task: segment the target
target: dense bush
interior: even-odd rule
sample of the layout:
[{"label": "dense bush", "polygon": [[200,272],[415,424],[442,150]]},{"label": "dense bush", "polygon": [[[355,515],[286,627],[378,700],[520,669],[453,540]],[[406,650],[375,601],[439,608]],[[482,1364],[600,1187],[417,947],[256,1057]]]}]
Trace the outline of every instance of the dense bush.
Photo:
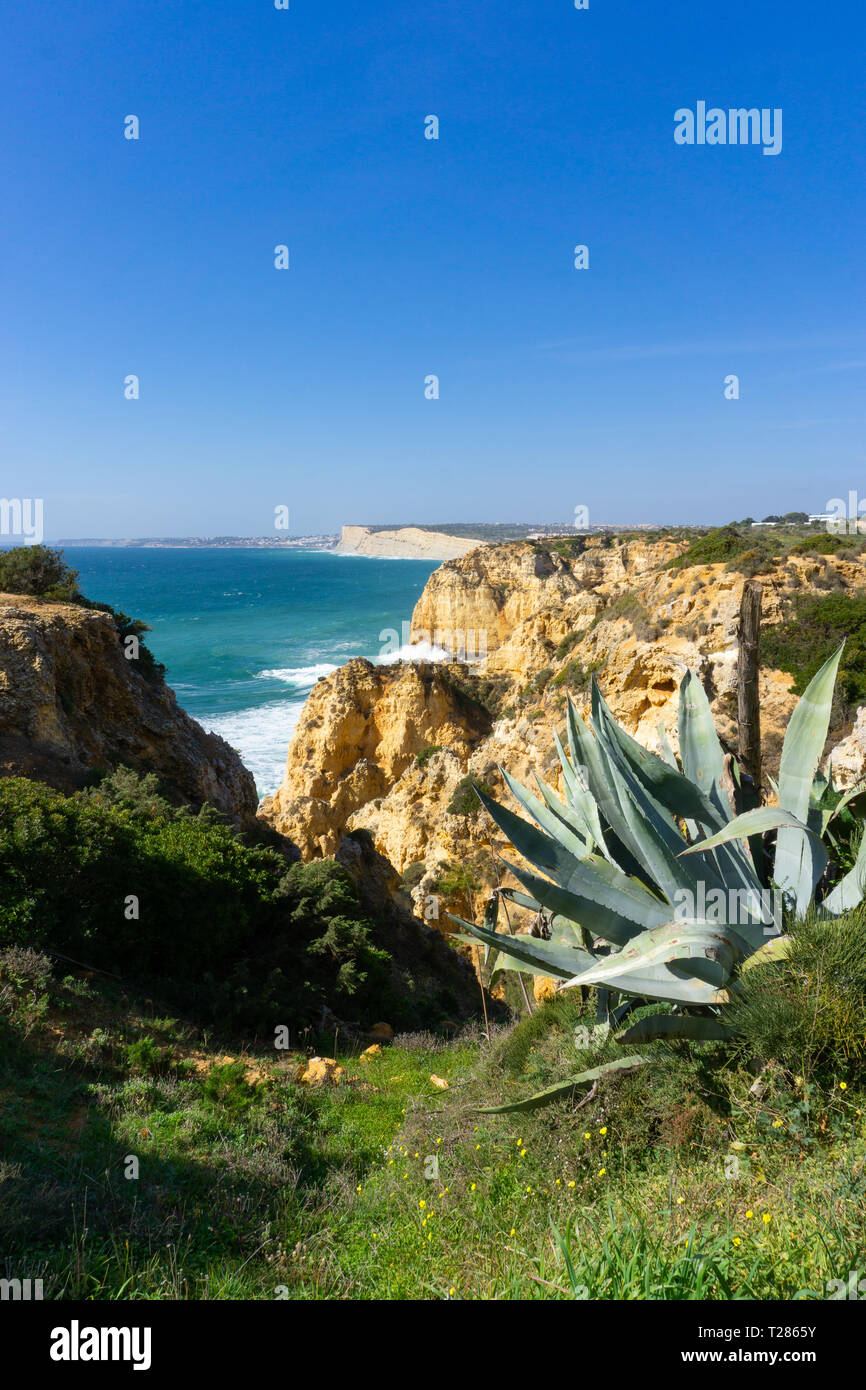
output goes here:
[{"label": "dense bush", "polygon": [[749,1051],[763,1060],[777,1062],[797,1074],[830,1082],[862,1080],[866,1074],[866,910],[862,907],[843,917],[828,921],[813,914],[792,925],[789,953],[784,962],[757,966],[745,972],[726,1019],[743,1038]]},{"label": "dense bush", "polygon": [[687,550],[667,563],[667,568],[678,569],[730,561],[732,557],[742,553],[748,549],[750,544],[742,533],[733,526],[727,525],[710,531],[691,542]]},{"label": "dense bush", "polygon": [[837,690],[844,703],[855,704],[866,698],[866,594],[831,593],[825,596],[803,595],[795,596],[782,623],[766,627],[761,635],[761,660],[763,665],[792,673],[794,692],[802,693],[812,677],[844,638],[846,643],[837,683]]},{"label": "dense bush", "polygon": [[453,792],[446,809],[448,814],[457,815],[463,815],[476,814],[481,808],[481,803],[476,793],[476,787],[490,797],[494,794],[492,789],[481,780],[467,775],[459,781]]},{"label": "dense bush", "polygon": [[68,601],[78,596],[78,573],[66,565],[62,552],[42,545],[14,547],[0,552],[0,592],[52,598]]},{"label": "dense bush", "polygon": [[171,806],[159,794],[156,781],[121,770],[98,787],[68,796],[23,778],[0,780],[0,946],[39,950],[122,976],[124,980],[198,1016],[248,1028],[272,1029],[278,1023],[294,1026],[318,1020],[324,1004],[370,1022],[389,1015],[396,1025],[436,1021],[432,998],[413,1000],[393,970],[387,921],[370,918],[347,871],[330,859],[288,867],[277,851],[247,845],[209,808],[196,815]]}]

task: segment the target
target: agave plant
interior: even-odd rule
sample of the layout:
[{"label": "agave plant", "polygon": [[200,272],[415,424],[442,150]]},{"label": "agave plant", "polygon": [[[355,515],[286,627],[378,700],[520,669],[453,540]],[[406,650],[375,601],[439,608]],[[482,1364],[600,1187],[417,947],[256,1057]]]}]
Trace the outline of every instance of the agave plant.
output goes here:
[{"label": "agave plant", "polygon": [[[501,769],[506,785],[529,821],[478,790],[482,804],[526,863],[506,865],[522,889],[503,888],[490,902],[483,927],[459,919],[465,941],[486,946],[486,966],[559,978],[561,989],[595,985],[605,1018],[618,1025],[635,1005],[656,1002],[669,1006],[617,1034],[618,1043],[642,1043],[665,1037],[716,1041],[733,1035],[723,1016],[742,969],[785,953],[778,903],[783,902],[785,920],[802,916],[815,903],[830,918],[860,903],[866,879],[866,836],[851,871],[828,891],[824,887],[829,856],[823,840],[832,820],[857,794],[851,791],[833,810],[820,808],[826,782],[817,771],[828,731],[841,647],[819,670],[798,703],[786,731],[777,786],[778,805],[740,812],[704,690],[694,673],[688,671],[679,688],[678,729],[681,768],[664,738],[661,757],[642,747],[617,724],[593,680],[589,726],[568,699],[567,752],[555,734],[566,800],[540,779],[538,796]],[[496,932],[500,898],[540,913],[548,928],[543,937]],[[645,1064],[648,1059],[627,1054],[504,1109],[532,1108],[610,1070]],[[777,831],[774,854],[764,846],[768,831]],[[617,993],[626,1001],[614,1008]]]}]

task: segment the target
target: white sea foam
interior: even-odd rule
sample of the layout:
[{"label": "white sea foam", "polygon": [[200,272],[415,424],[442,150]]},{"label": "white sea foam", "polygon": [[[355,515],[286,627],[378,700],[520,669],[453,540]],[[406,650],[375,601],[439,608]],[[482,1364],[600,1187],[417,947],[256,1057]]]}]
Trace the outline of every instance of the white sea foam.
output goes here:
[{"label": "white sea foam", "polygon": [[287,700],[217,715],[200,717],[199,721],[206,729],[219,735],[237,750],[244,764],[253,774],[259,796],[269,795],[276,791],[283,778],[288,748],[305,702],[301,700]]},{"label": "white sea foam", "polygon": [[426,642],[421,642],[414,644],[401,646],[398,651],[382,655],[376,658],[375,664],[379,665],[392,664],[399,662],[441,661],[450,659],[449,653],[442,648]]},{"label": "white sea foam", "polygon": [[282,681],[300,688],[311,688],[316,681],[336,670],[338,666],[327,663],[320,663],[304,667],[266,669],[257,673],[257,679],[263,679],[268,678]]}]

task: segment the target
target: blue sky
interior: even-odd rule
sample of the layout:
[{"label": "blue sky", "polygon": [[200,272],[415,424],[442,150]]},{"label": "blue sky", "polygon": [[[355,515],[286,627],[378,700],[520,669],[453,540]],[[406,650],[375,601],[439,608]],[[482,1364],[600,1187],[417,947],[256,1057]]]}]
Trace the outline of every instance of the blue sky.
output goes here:
[{"label": "blue sky", "polygon": [[[853,4],[593,0],[582,12],[570,0],[294,1],[286,13],[267,0],[67,0],[49,5],[7,0],[0,23],[3,218],[0,227],[0,494],[44,498],[46,537],[269,533],[279,504],[286,504],[294,533],[336,529],[343,522],[566,520],[583,504],[594,521],[717,521],[799,507],[811,510],[866,484],[863,287],[866,168],[863,5]],[[756,146],[676,146],[673,113],[697,104],[783,109],[783,152],[768,158]],[[573,246],[589,245],[590,269],[573,269]],[[290,246],[290,270],[274,269],[274,246]],[[127,374],[140,376],[140,400],[123,399]],[[126,115],[140,117],[140,140],[123,139]],[[440,140],[424,140],[426,115],[440,117]],[[424,378],[439,375],[440,399],[424,399]],[[740,399],[724,399],[724,378],[739,375]]]}]

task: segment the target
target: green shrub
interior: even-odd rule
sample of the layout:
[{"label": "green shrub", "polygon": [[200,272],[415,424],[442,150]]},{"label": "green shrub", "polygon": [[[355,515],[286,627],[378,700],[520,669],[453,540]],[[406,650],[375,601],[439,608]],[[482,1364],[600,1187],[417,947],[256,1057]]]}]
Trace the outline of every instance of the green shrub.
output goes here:
[{"label": "green shrub", "polygon": [[137,1075],[150,1076],[158,1076],[168,1071],[174,1060],[171,1048],[160,1047],[153,1038],[146,1036],[124,1046],[124,1061],[128,1070]]},{"label": "green shrub", "polygon": [[426,864],[423,860],[414,862],[408,865],[402,876],[402,885],[408,892],[417,887],[427,870]]},{"label": "green shrub", "polygon": [[844,549],[853,550],[854,546],[851,540],[825,532],[808,537],[792,546],[791,554],[806,553],[815,553],[825,555],[835,554]]},{"label": "green shrub", "polygon": [[216,1065],[210,1069],[203,1086],[203,1098],[210,1105],[237,1115],[249,1109],[256,1096],[256,1088],[246,1081],[244,1062],[239,1060]]},{"label": "green shrub", "polygon": [[494,795],[493,790],[481,780],[467,775],[460,780],[452,794],[446,809],[448,814],[457,815],[463,815],[476,814],[481,808],[481,803],[476,793],[476,787],[487,795]]},{"label": "green shrub", "polygon": [[0,592],[42,597],[67,601],[78,596],[78,573],[66,565],[62,551],[39,545],[29,546],[17,546],[0,552]]},{"label": "green shrub", "polygon": [[687,550],[667,563],[666,568],[673,569],[681,569],[699,565],[706,565],[729,561],[735,556],[747,550],[750,543],[741,532],[731,525],[714,529],[692,541]]},{"label": "green shrub", "polygon": [[862,906],[843,917],[823,921],[815,912],[792,924],[789,954],[782,963],[757,965],[743,973],[741,983],[731,1005],[728,1020],[744,1038],[747,1049],[765,1061],[773,1061],[804,1077],[827,1081],[859,1082],[866,1078],[866,910]]},{"label": "green shrub", "polygon": [[424,768],[427,764],[433,755],[442,750],[442,745],[429,745],[421,750],[415,757],[415,766],[419,768]]},{"label": "green shrub", "polygon": [[[199,816],[171,806],[159,794],[154,780],[122,770],[95,788],[68,796],[26,779],[0,779],[0,949],[14,947],[51,954],[122,976],[127,984],[193,1014],[232,1027],[272,1031],[277,1021],[295,1028],[318,1020],[325,1004],[371,1022],[385,1015],[396,1025],[417,1026],[459,1008],[435,961],[422,961],[421,943],[384,913],[369,915],[348,872],[331,859],[287,865],[276,851],[248,845],[208,807]],[[422,997],[414,998],[394,954],[414,952],[418,969],[432,971]]]},{"label": "green shrub", "polygon": [[866,594],[833,593],[823,596],[795,595],[789,605],[783,622],[764,628],[761,637],[761,661],[763,665],[792,673],[794,692],[802,694],[811,678],[844,637],[846,641],[837,683],[837,691],[845,704],[855,704],[866,698]]}]

